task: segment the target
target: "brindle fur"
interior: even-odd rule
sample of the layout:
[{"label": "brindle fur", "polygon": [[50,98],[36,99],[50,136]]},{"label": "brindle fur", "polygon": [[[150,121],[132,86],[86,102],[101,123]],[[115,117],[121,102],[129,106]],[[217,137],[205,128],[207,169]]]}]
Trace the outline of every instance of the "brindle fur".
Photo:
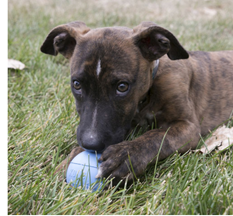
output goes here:
[{"label": "brindle fur", "polygon": [[[129,168],[129,157],[136,176],[143,174],[148,164],[152,163],[157,159],[162,160],[176,151],[183,153],[190,149],[196,148],[200,135],[205,135],[211,130],[228,119],[233,108],[233,51],[205,52],[198,51],[194,52],[187,52],[180,44],[173,34],[151,22],[144,22],[133,29],[123,27],[101,28],[90,30],[83,22],[74,22],[53,28],[41,48],[42,52],[53,55],[60,53],[70,60],[71,80],[71,88],[75,98],[77,111],[80,116],[80,124],[77,131],[77,137],[79,145],[86,149],[92,150],[103,151],[101,158],[103,162],[97,177],[114,177],[114,184],[127,178],[130,183],[134,177],[133,173]],[[158,129],[149,130],[139,137],[131,141],[123,141],[136,125],[149,129],[156,121]],[[77,146],[56,170],[65,172],[65,166],[80,152],[84,150]],[[128,81],[130,88],[126,95],[120,96],[116,94],[116,86],[121,81]],[[152,80],[152,69],[156,59],[160,60],[159,68],[156,77]],[[73,83],[74,79],[80,81],[82,87],[81,93],[74,88]],[[101,60],[101,72],[97,76],[96,69],[99,60]],[[165,139],[159,154],[159,149],[165,135]]]}]

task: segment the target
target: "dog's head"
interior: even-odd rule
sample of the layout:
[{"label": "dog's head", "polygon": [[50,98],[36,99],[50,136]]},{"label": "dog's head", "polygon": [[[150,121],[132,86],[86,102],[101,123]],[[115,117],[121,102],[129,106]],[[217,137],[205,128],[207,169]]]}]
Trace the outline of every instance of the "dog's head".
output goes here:
[{"label": "dog's head", "polygon": [[41,47],[41,51],[47,54],[54,55],[60,53],[70,60],[71,80],[71,88],[76,101],[76,109],[80,116],[80,123],[77,132],[78,143],[84,148],[89,150],[102,151],[109,145],[118,143],[124,140],[130,129],[132,121],[138,110],[139,104],[146,96],[152,84],[152,77],[153,61],[167,54],[171,60],[188,58],[188,54],[180,44],[173,34],[151,22],[144,22],[133,29],[123,27],[101,28],[91,30],[83,22],[73,22],[53,28]]}]

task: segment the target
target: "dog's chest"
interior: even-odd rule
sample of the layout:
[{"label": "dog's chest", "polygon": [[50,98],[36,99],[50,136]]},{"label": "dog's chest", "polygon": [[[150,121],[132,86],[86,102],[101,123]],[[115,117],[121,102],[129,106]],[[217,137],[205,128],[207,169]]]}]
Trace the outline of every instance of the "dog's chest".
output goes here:
[{"label": "dog's chest", "polygon": [[161,110],[154,111],[152,110],[148,107],[148,108],[143,110],[143,112],[138,112],[132,122],[132,129],[136,127],[140,127],[138,129],[142,128],[143,130],[144,131],[145,131],[157,128],[164,129],[168,128],[168,124],[166,120],[166,116],[164,112]]},{"label": "dog's chest", "polygon": [[152,128],[155,124],[156,120],[156,117],[157,113],[155,113],[152,111],[148,109],[145,109],[141,112],[137,112],[137,113],[134,118],[132,122],[132,126],[133,128],[137,126],[138,127],[143,128],[145,130],[147,129],[148,130]]}]

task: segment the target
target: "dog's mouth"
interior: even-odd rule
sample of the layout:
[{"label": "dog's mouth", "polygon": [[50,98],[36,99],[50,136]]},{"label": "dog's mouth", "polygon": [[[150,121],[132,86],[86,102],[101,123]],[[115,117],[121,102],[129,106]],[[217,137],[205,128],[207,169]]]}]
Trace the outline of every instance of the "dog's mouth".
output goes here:
[{"label": "dog's mouth", "polygon": [[82,128],[79,126],[77,130],[77,139],[78,143],[83,149],[88,151],[91,152],[95,152],[102,153],[108,146],[116,144],[121,142],[124,141],[125,136],[124,136],[128,130],[126,131],[121,128],[116,132],[112,132],[106,127],[104,131],[102,130],[92,130],[89,128],[86,129]]},{"label": "dog's mouth", "polygon": [[90,144],[83,144],[82,141],[78,141],[78,142],[80,146],[81,147],[85,150],[92,153],[98,152],[96,153],[102,153],[106,148],[104,144],[105,143],[101,143],[101,146],[103,146],[103,148],[99,147],[100,146],[99,144],[94,146],[93,147],[93,142],[90,146]]}]

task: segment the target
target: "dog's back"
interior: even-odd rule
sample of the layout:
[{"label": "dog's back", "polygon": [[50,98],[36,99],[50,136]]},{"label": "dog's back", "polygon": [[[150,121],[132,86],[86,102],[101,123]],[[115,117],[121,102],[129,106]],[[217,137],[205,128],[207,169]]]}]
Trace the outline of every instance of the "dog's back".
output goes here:
[{"label": "dog's back", "polygon": [[[175,119],[180,112],[180,119],[190,119],[190,121],[194,121],[201,126],[201,134],[204,135],[230,117],[230,114],[233,108],[233,51],[204,52],[199,51],[189,52],[189,59],[185,60],[172,61],[166,56],[162,57],[160,63],[160,68],[157,77],[154,81],[154,92],[159,96],[154,104],[161,106],[157,107],[158,113],[157,117],[161,124],[159,125],[163,125],[163,119],[166,118],[166,122],[171,122],[173,117],[173,113],[175,113]],[[189,109],[184,110],[184,104]],[[163,112],[166,113],[166,116],[161,116]]]},{"label": "dog's back", "polygon": [[[199,69],[193,71],[192,76],[191,85],[190,85],[192,97],[194,98],[197,116],[201,125],[201,130],[202,134],[206,134],[210,130],[214,128],[230,117],[229,114],[233,109],[233,51],[223,51],[219,52],[195,52],[191,53],[190,58],[197,59],[191,62]],[[195,82],[195,80],[200,80],[199,82]]]}]

